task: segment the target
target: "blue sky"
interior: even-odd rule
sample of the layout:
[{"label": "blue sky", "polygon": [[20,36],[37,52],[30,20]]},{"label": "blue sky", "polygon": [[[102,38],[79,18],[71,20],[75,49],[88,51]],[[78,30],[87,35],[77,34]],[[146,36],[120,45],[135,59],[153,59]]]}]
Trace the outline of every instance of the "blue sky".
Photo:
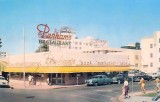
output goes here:
[{"label": "blue sky", "polygon": [[2,38],[3,46],[0,50],[2,51],[6,51],[11,55],[15,54],[19,54],[23,53],[23,39],[22,28],[25,27],[26,41],[26,52],[31,53],[35,51],[38,47],[38,39],[36,26],[39,24],[48,24],[51,29],[59,28],[63,26],[69,26],[75,29],[79,38],[83,38],[87,36],[92,36],[96,38],[108,41],[111,47],[119,47],[131,43],[140,42],[141,38],[148,36],[153,36],[154,31],[160,31],[160,0],[0,0],[0,37]]}]

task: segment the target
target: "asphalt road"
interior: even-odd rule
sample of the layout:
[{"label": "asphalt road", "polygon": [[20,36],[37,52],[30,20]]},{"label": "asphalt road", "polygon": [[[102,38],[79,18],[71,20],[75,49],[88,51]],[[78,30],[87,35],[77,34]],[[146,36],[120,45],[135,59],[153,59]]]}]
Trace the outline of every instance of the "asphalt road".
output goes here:
[{"label": "asphalt road", "polygon": [[[116,97],[120,95],[121,95],[122,84],[120,85],[115,84],[111,85],[105,85],[94,87],[96,86],[79,86],[71,88],[56,89],[42,90],[26,90],[2,88],[0,88],[0,102],[111,102],[111,101],[115,102]],[[147,82],[146,86],[146,90],[154,90],[154,86],[155,86],[153,82]],[[133,83],[133,92],[140,91],[140,89],[138,83]],[[130,84],[130,94],[132,94],[132,84]]]}]

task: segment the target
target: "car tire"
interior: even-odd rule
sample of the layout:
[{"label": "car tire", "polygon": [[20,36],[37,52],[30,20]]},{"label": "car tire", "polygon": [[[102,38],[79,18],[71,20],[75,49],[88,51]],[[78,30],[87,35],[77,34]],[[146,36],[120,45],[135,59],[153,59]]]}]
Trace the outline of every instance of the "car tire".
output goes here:
[{"label": "car tire", "polygon": [[94,86],[98,86],[98,83],[94,83]]},{"label": "car tire", "polygon": [[87,86],[89,86],[89,84],[84,84]]},{"label": "car tire", "polygon": [[112,82],[107,82],[108,85],[112,84],[110,83]]},{"label": "car tire", "polygon": [[121,82],[122,81],[118,80],[118,84],[121,84]]}]

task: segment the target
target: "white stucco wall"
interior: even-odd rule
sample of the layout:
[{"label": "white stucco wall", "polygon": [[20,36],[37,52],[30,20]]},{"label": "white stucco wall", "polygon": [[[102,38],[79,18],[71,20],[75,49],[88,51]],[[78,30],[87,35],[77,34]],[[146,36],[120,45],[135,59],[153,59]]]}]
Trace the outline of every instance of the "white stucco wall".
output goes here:
[{"label": "white stucco wall", "polygon": [[[64,51],[62,52],[48,52],[38,53],[26,54],[25,60],[26,64],[26,66],[60,66],[128,66],[129,62],[128,61],[128,56],[124,55],[114,54],[102,54],[84,53],[72,51]],[[10,56],[9,59],[9,65],[12,66],[23,66],[24,59],[23,55],[17,55],[13,56]]]}]

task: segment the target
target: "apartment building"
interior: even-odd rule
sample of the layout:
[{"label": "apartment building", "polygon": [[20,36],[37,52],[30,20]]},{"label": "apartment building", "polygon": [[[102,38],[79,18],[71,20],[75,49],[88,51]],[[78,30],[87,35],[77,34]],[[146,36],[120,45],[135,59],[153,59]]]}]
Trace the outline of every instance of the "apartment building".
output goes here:
[{"label": "apartment building", "polygon": [[141,41],[141,48],[142,64],[142,71],[148,73],[155,73],[160,72],[160,32],[158,31],[159,32],[155,32],[153,37],[143,38]]}]

